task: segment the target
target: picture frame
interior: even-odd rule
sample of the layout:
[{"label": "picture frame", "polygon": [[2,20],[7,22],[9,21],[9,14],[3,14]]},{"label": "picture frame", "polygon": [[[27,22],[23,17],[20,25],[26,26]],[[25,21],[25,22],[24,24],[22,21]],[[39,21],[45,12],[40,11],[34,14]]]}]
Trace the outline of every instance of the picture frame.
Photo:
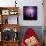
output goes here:
[{"label": "picture frame", "polygon": [[2,15],[9,15],[9,10],[2,10]]},{"label": "picture frame", "polygon": [[23,6],[23,20],[37,20],[37,6]]}]

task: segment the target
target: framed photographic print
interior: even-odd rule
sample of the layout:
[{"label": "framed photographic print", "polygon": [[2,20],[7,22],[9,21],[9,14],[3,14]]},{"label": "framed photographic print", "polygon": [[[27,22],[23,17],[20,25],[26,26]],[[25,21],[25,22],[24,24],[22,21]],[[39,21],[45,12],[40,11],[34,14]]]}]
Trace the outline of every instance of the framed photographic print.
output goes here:
[{"label": "framed photographic print", "polygon": [[2,15],[9,15],[9,10],[2,10]]},{"label": "framed photographic print", "polygon": [[37,20],[37,6],[23,6],[23,19],[26,20]]}]

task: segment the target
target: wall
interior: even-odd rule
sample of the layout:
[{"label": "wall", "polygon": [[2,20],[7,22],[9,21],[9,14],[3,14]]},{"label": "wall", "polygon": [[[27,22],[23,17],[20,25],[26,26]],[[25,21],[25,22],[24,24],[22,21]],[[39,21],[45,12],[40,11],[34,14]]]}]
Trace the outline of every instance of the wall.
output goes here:
[{"label": "wall", "polygon": [[[43,16],[44,18],[43,13],[43,8],[42,4],[43,0],[23,0],[25,1],[21,0],[22,1],[18,0],[17,1],[18,5],[16,6],[19,6],[19,16],[20,14],[19,18],[19,22],[20,26],[43,26],[44,22],[43,24]],[[24,21],[23,18],[23,6],[37,6],[38,8],[38,12],[37,10],[38,14],[37,13],[38,20],[34,21],[29,20],[31,21]],[[12,6],[10,7],[14,6],[15,6],[15,5],[14,1],[16,0],[8,0],[10,1],[6,0],[0,0],[0,6],[5,7],[3,6],[7,7]]]},{"label": "wall", "polygon": [[11,7],[15,6],[15,5],[14,1],[16,0],[0,0],[0,6],[3,7]]},{"label": "wall", "polygon": [[[22,26],[43,26],[43,11],[42,0],[23,0],[25,1],[22,0],[17,2],[20,4],[20,11],[19,24]],[[33,21],[29,20],[31,21],[24,21],[23,18],[23,6],[37,6],[38,8],[38,15],[37,13],[38,17],[37,15],[38,19],[39,20]]]}]

